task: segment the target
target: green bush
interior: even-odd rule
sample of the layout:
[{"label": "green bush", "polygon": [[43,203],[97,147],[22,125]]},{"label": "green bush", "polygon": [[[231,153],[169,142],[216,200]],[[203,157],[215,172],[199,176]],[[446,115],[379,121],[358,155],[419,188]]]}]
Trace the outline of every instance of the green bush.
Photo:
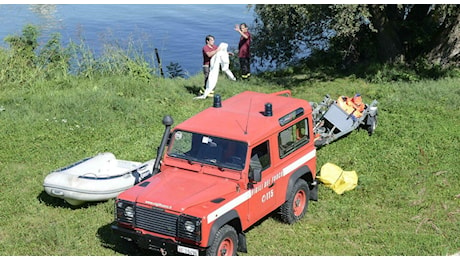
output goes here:
[{"label": "green bush", "polygon": [[15,82],[23,86],[30,86],[32,81],[43,79],[60,78],[64,79],[71,75],[82,76],[89,78],[93,78],[99,75],[124,75],[149,81],[156,77],[156,68],[152,66],[153,62],[146,59],[147,55],[143,51],[134,41],[128,42],[127,49],[123,49],[117,41],[104,43],[104,52],[98,56],[88,47],[85,41],[81,39],[79,43],[71,41],[67,47],[62,46],[61,39],[61,35],[57,33],[52,34],[50,38],[43,46],[39,46],[38,41],[40,33],[37,27],[33,25],[26,25],[22,31],[22,35],[9,36],[4,39],[9,45],[9,49],[1,49],[1,59],[6,66],[0,67],[0,80],[5,83],[8,82]]}]

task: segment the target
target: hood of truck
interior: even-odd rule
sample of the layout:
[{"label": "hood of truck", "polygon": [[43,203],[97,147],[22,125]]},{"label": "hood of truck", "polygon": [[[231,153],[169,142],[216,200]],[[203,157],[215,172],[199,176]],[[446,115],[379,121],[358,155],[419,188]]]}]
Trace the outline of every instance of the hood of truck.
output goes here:
[{"label": "hood of truck", "polygon": [[121,194],[118,198],[134,201],[138,203],[157,207],[179,212],[184,212],[186,209],[199,206],[210,209],[218,206],[226,202],[226,195],[237,190],[237,183],[228,179],[206,174],[183,170],[175,168],[171,168],[156,175],[150,178],[143,183],[149,182],[148,185],[137,185]]}]

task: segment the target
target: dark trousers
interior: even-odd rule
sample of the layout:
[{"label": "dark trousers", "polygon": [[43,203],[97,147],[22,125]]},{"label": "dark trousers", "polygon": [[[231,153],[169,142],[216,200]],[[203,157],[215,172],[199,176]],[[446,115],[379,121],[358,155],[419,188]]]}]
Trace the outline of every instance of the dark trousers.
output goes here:
[{"label": "dark trousers", "polygon": [[210,70],[210,69],[209,65],[203,65],[204,82],[204,84],[203,88],[206,88],[206,84],[209,76]]},{"label": "dark trousers", "polygon": [[242,75],[246,75],[250,73],[250,58],[239,58],[241,73]]}]

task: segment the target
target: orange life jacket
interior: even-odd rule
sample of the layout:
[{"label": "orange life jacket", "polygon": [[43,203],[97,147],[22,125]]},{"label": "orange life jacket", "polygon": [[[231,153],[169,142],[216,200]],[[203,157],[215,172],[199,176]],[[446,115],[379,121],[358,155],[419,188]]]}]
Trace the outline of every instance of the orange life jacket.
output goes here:
[{"label": "orange life jacket", "polygon": [[362,99],[360,95],[356,95],[352,98],[350,98],[346,96],[341,96],[337,99],[337,103],[339,107],[343,109],[347,114],[355,116],[356,118],[360,118],[363,114],[364,109],[365,107],[363,102],[362,104]]}]

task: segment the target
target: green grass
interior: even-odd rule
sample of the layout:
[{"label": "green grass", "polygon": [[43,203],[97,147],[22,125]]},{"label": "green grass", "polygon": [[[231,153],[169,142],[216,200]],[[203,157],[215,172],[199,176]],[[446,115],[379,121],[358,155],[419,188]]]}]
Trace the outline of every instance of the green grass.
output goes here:
[{"label": "green grass", "polygon": [[[339,196],[325,186],[320,186],[319,201],[310,203],[309,212],[298,224],[287,225],[270,216],[247,232],[248,252],[245,256],[258,255],[348,255],[383,256],[404,255],[450,255],[460,251],[460,174],[458,169],[460,148],[460,79],[447,79],[409,83],[370,84],[355,78],[346,78],[323,82],[296,80],[295,84],[281,85],[255,78],[248,81],[232,82],[221,77],[217,89],[224,99],[246,90],[273,92],[287,88],[292,89],[294,96],[312,101],[321,101],[325,93],[332,96],[351,95],[360,91],[366,104],[377,98],[379,102],[379,122],[375,133],[370,138],[365,131],[355,131],[348,136],[318,150],[318,169],[328,161],[348,170],[355,170],[359,177],[358,187]],[[28,87],[14,84],[0,86],[0,255],[91,255],[103,256],[156,254],[148,251],[137,251],[112,235],[110,228],[113,218],[113,200],[72,208],[61,200],[48,196],[43,190],[43,179],[51,171],[100,152],[112,152],[120,159],[144,161],[154,158],[164,129],[161,121],[164,115],[170,114],[176,124],[211,105],[212,99],[192,100],[202,83],[202,75],[186,79],[139,81],[126,76],[87,79],[69,77],[60,80],[38,81]]]}]

